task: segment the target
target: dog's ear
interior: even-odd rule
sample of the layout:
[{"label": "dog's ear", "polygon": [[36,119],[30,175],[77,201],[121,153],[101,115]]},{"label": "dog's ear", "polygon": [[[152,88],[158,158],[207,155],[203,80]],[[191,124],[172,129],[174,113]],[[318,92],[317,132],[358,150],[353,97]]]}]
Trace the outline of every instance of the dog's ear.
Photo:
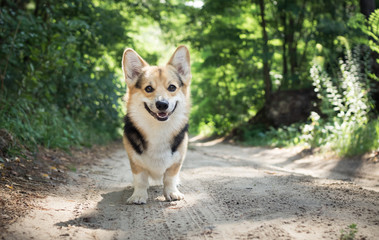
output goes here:
[{"label": "dog's ear", "polygon": [[183,45],[178,47],[167,64],[167,65],[171,65],[176,69],[180,76],[184,81],[184,82],[188,84],[190,82],[192,75],[191,76],[190,61],[190,57],[188,49],[184,46]]},{"label": "dog's ear", "polygon": [[138,54],[137,52],[130,48],[128,48],[124,51],[122,61],[122,68],[124,73],[124,77],[126,82],[128,86],[130,86],[134,85],[137,81],[138,77],[142,72],[142,68],[149,65],[148,64],[148,63],[141,58]]}]

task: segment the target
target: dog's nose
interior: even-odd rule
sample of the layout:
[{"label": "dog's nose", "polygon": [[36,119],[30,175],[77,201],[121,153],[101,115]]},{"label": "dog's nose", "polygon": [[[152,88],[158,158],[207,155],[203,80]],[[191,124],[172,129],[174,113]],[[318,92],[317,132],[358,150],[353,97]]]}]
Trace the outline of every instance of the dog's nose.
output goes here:
[{"label": "dog's nose", "polygon": [[163,111],[167,109],[169,104],[168,101],[164,100],[162,101],[156,101],[156,105],[157,109]]}]

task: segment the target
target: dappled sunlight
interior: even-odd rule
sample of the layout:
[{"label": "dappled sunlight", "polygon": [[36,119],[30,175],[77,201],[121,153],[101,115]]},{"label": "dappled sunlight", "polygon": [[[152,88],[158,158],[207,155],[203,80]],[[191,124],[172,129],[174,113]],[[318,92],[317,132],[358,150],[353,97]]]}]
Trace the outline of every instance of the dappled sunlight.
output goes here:
[{"label": "dappled sunlight", "polygon": [[208,140],[208,138],[204,136],[201,135],[197,135],[197,136],[192,137],[189,139],[189,143],[194,146],[202,146],[204,147],[213,146],[217,144],[222,143],[225,139],[225,137],[213,139],[214,140]]},{"label": "dappled sunlight", "polygon": [[366,176],[370,176],[375,180],[379,175],[379,170],[374,162],[370,162],[364,158],[339,158],[333,155],[322,154],[314,155],[308,150],[302,147],[280,148],[250,147],[243,147],[221,143],[210,146],[196,146],[191,143],[189,153],[182,169],[193,174],[201,172],[210,173],[215,176],[229,176],[233,177],[237,175],[254,177],[261,174],[258,170],[263,169],[276,174],[289,173],[306,175],[319,178],[326,178],[351,181],[364,184],[369,189],[379,191],[379,185],[373,180],[370,181]]},{"label": "dappled sunlight", "polygon": [[[229,166],[226,171],[226,166],[202,166],[204,167],[199,167],[195,169],[187,169],[184,167],[181,175],[193,179],[201,179],[205,176],[212,176],[212,179],[209,179],[211,182],[213,178],[220,180],[220,177],[233,178],[255,178],[264,176],[266,174],[264,171],[260,171],[252,167],[233,167]],[[270,171],[266,171],[270,174],[279,174],[281,173]]]},{"label": "dappled sunlight", "polygon": [[[181,184],[177,187],[185,196],[185,200],[168,202],[163,198],[163,185],[149,187],[147,205],[129,205],[125,202],[132,194],[130,167],[127,163],[126,152],[121,149],[92,167],[85,167],[72,174],[75,180],[60,189],[56,195],[44,199],[35,211],[19,225],[11,228],[17,236],[22,236],[24,229],[34,229],[42,226],[46,229],[51,229],[50,234],[69,236],[78,239],[108,239],[121,238],[140,239],[195,238],[199,237],[210,238],[243,238],[289,236],[310,239],[322,236],[337,238],[340,230],[349,223],[349,219],[353,216],[356,222],[367,226],[365,234],[375,233],[377,192],[369,191],[347,182],[315,178],[303,173],[297,173],[298,168],[288,169],[292,162],[306,164],[300,156],[301,151],[297,150],[292,153],[288,149],[256,148],[241,147],[222,144],[210,146],[191,146],[181,172]],[[38,231],[30,231],[28,235],[37,237]],[[269,162],[272,157],[272,162],[282,164],[281,168]]]},{"label": "dappled sunlight", "polygon": [[256,147],[243,147],[234,145],[219,143],[221,144],[215,144],[211,146],[205,146],[203,145],[197,146],[192,143],[190,145],[190,152],[193,153],[186,158],[189,159],[196,158],[193,160],[185,161],[187,162],[196,161],[197,157],[202,159],[199,163],[200,165],[205,162],[210,158],[217,158],[217,161],[211,161],[216,165],[224,163],[229,164],[231,163],[235,166],[261,166],[277,164],[285,161],[303,149],[301,147],[285,148],[284,149],[280,148]]},{"label": "dappled sunlight", "polygon": [[[344,239],[340,230],[357,223],[359,231],[352,239],[375,239],[379,234],[378,206],[379,198],[379,91],[379,62],[377,58],[379,51],[379,11],[374,0],[356,1],[316,1],[294,0],[227,1],[197,0],[175,1],[158,0],[130,1],[109,0],[67,1],[37,0],[17,1],[1,0],[0,100],[0,239],[133,239]],[[112,144],[121,138],[125,141],[109,148],[96,145]],[[59,154],[62,150],[75,152],[71,158]],[[96,158],[94,152],[101,152],[102,158]],[[127,205],[132,201],[143,205]],[[165,201],[169,199],[183,199],[179,201]]]}]

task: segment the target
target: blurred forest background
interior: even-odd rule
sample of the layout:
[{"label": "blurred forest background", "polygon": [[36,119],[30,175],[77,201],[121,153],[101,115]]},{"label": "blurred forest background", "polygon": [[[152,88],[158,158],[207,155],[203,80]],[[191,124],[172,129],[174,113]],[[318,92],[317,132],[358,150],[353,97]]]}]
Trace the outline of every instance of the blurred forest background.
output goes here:
[{"label": "blurred forest background", "polygon": [[0,155],[12,155],[20,150],[20,145],[32,150],[41,145],[46,147],[67,149],[73,146],[88,146],[95,143],[105,143],[121,136],[122,116],[126,113],[121,99],[126,89],[121,70],[121,56],[126,47],[132,47],[151,64],[165,64],[177,45],[184,44],[190,48],[192,64],[192,108],[190,130],[192,134],[226,136],[240,142],[253,145],[285,146],[301,144],[331,150],[342,156],[362,154],[379,148],[379,122],[378,118],[379,100],[379,19],[378,0],[313,1],[301,0],[203,0],[188,1],[172,0],[131,1],[111,0],[0,0],[0,78],[1,82],[0,115]]}]

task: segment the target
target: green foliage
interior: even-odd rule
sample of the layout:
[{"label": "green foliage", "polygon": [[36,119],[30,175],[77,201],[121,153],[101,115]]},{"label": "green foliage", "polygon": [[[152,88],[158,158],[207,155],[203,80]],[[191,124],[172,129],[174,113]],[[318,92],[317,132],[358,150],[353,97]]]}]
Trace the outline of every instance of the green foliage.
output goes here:
[{"label": "green foliage", "polygon": [[377,44],[379,40],[379,9],[376,9],[370,16],[368,22],[369,25],[368,34],[372,39],[373,41],[371,42],[373,45],[373,50],[379,53],[379,51],[378,44],[374,45],[374,44],[374,40]]},{"label": "green foliage", "polygon": [[354,240],[355,238],[355,236],[358,231],[357,225],[356,224],[352,224],[348,226],[348,231],[344,230],[341,230],[341,234],[339,238],[339,240]]},{"label": "green foliage", "polygon": [[89,146],[96,143],[97,144],[105,143],[114,138],[111,132],[103,131],[97,127],[85,122],[79,122],[68,115],[66,111],[59,109],[55,106],[46,105],[46,107],[40,105],[23,99],[19,99],[10,103],[3,100],[0,101],[1,105],[0,113],[3,117],[0,120],[0,126],[10,132],[22,143],[31,150],[36,150],[38,144],[50,148],[60,148],[67,149],[71,146],[80,145],[85,146]]},{"label": "green foliage", "polygon": [[[206,134],[225,134],[235,127],[244,123],[261,109],[265,102],[265,83],[263,79],[263,60],[267,58],[270,69],[270,75],[273,91],[311,87],[309,72],[314,55],[323,55],[327,59],[326,66],[329,70],[338,67],[338,56],[343,55],[343,48],[341,42],[335,40],[340,34],[349,38],[361,38],[363,33],[348,25],[348,20],[359,11],[357,2],[353,0],[342,3],[326,1],[279,0],[264,2],[266,28],[268,37],[268,51],[263,47],[262,26],[258,2],[244,1],[233,2],[229,1],[203,1],[204,5],[200,8],[177,5],[188,18],[186,27],[180,25],[184,36],[180,39],[189,42],[193,48],[199,53],[193,67],[194,75],[192,92],[194,108],[192,112],[192,124],[197,131]],[[167,26],[172,26],[172,22],[166,22]]]},{"label": "green foliage", "polygon": [[204,134],[212,134],[223,135],[239,124],[246,121],[250,117],[251,112],[256,112],[259,106],[263,104],[263,82],[259,75],[259,50],[251,47],[253,45],[262,45],[259,41],[260,35],[259,30],[243,22],[250,21],[255,25],[259,23],[252,16],[257,10],[255,6],[248,6],[243,2],[236,4],[226,1],[205,1],[203,7],[197,11],[194,9],[190,12],[189,21],[195,21],[197,24],[187,23],[193,30],[186,36],[185,40],[191,42],[193,48],[201,53],[197,63],[193,65],[193,72],[202,72],[193,79],[192,97],[194,106],[191,117],[191,121],[198,131]]},{"label": "green foliage", "polygon": [[[378,51],[378,10],[372,14],[366,27],[366,20],[359,12],[358,0],[348,0],[343,2],[290,0],[265,0],[262,12],[258,1],[218,1],[204,0],[202,6],[191,5],[189,1],[159,0],[146,1],[86,0],[63,1],[43,0],[14,1],[6,0],[1,2],[0,23],[0,55],[1,105],[0,128],[10,129],[21,141],[53,147],[64,147],[92,143],[91,139],[104,140],[117,137],[121,122],[120,100],[125,90],[125,85],[121,80],[120,60],[124,47],[133,47],[151,64],[165,64],[170,51],[180,44],[188,44],[191,49],[192,71],[192,94],[191,133],[225,135],[237,126],[247,123],[265,104],[265,90],[271,81],[273,91],[311,87],[312,79],[319,79],[322,117],[313,114],[308,125],[297,124],[277,129],[256,128],[245,132],[245,138],[248,142],[260,145],[292,145],[305,142],[313,146],[326,145],[329,141],[342,154],[351,150],[342,150],[343,146],[352,149],[359,145],[363,149],[372,149],[376,147],[377,120],[367,114],[371,107],[370,97],[365,94],[368,89],[367,69],[360,70],[368,56],[349,56],[340,64],[338,60],[344,53],[345,40],[340,35],[352,42],[369,45],[373,51]],[[324,67],[312,68],[313,73],[309,72],[314,58]],[[264,81],[263,66],[269,68],[269,81]],[[263,40],[263,21],[266,29],[267,45]],[[372,146],[367,146],[365,139],[374,139]],[[336,141],[341,133],[345,141]],[[163,60],[157,56],[167,57]]]},{"label": "green foliage", "polygon": [[243,135],[244,143],[249,145],[260,146],[269,146],[282,147],[293,146],[304,143],[303,138],[301,131],[303,124],[299,123],[297,124],[293,124],[289,126],[284,126],[280,128],[275,128],[271,127],[267,130],[265,127],[253,126],[255,128],[244,131],[244,137]]},{"label": "green foliage", "polygon": [[[368,22],[369,26],[367,31],[366,32],[369,37],[370,37],[368,45],[370,46],[371,50],[379,54],[379,9],[376,9],[370,16]],[[377,80],[375,81],[379,81],[379,77],[373,73],[369,75],[371,78]],[[376,59],[377,64],[379,64],[379,59]]]},{"label": "green foliage", "polygon": [[4,1],[1,11],[0,20],[2,27],[0,33],[1,45],[0,49],[1,91],[1,128],[6,128],[27,144],[40,144],[50,147],[57,147],[66,148],[71,145],[90,144],[96,139],[89,139],[95,136],[100,142],[118,136],[117,129],[120,125],[119,102],[124,90],[116,72],[119,67],[119,58],[125,45],[130,41],[126,34],[126,28],[118,23],[128,22],[118,9],[119,4],[112,1],[99,2],[74,0],[69,2],[45,0],[46,1],[28,1],[22,2]]},{"label": "green foliage", "polygon": [[346,59],[340,61],[340,71],[337,78],[331,78],[319,64],[315,63],[310,72],[316,92],[321,100],[319,104],[322,117],[317,112],[312,112],[309,118],[310,123],[304,124],[300,123],[289,126],[276,129],[272,128],[267,129],[263,128],[255,127],[244,132],[244,141],[249,144],[258,145],[281,146],[290,146],[300,144],[305,144],[311,147],[322,147],[322,148],[335,151],[339,156],[350,156],[359,155],[370,151],[379,149],[379,118],[370,112],[373,106],[369,92],[370,82],[368,78],[369,72],[368,68],[369,64],[367,46],[356,47],[353,52],[348,48]]},{"label": "green foliage", "polygon": [[353,52],[347,48],[347,53],[346,60],[340,62],[340,77],[336,79],[332,79],[319,65],[315,64],[311,69],[311,75],[315,89],[321,101],[320,109],[326,118],[321,118],[317,113],[313,112],[310,117],[311,123],[304,126],[303,131],[304,135],[303,138],[311,147],[324,146],[333,150],[340,155],[345,156],[361,154],[379,148],[379,143],[378,139],[379,133],[379,120],[374,118],[369,122],[369,112],[372,107],[368,92],[369,84],[367,77],[368,69],[368,60],[363,53],[368,53],[365,49],[356,48]]}]

